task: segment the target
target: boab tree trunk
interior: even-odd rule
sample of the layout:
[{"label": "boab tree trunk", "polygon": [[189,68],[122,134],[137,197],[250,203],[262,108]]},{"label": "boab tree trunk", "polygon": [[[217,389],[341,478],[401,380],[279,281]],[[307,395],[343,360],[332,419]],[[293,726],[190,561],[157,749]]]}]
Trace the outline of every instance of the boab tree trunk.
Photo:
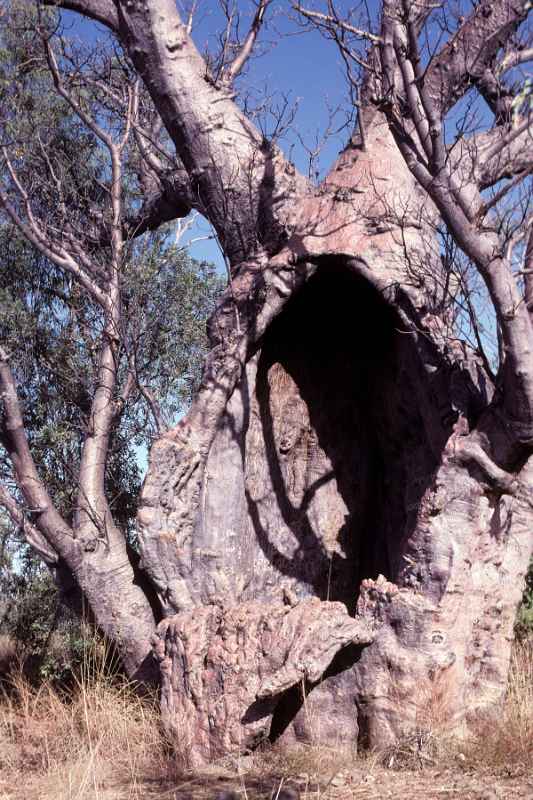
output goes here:
[{"label": "boab tree trunk", "polygon": [[[427,247],[418,230],[361,223],[368,205],[382,202],[374,186],[386,186],[387,202],[405,206],[419,195],[409,173],[394,152],[386,128],[381,125],[364,153],[348,149],[328,181],[328,195],[301,201],[307,213],[293,237],[295,252],[282,254],[257,276],[242,267],[233,284],[248,351],[242,367],[235,355],[242,345],[234,329],[226,340],[228,370],[213,375],[189,416],[173,434],[154,446],[139,517],[144,561],[167,601],[167,613],[180,612],[158,632],[167,645],[163,674],[164,718],[171,729],[186,729],[192,741],[222,699],[198,697],[184,682],[190,663],[175,656],[175,629],[196,616],[191,607],[235,607],[259,600],[277,614],[280,588],[303,601],[309,597],[341,602],[374,629],[373,644],[344,649],[321,681],[306,676],[303,704],[302,676],[263,709],[262,735],[312,737],[356,743],[362,734],[371,745],[382,745],[426,721],[427,711],[447,715],[456,728],[480,710],[493,706],[505,690],[514,618],[531,547],[532,513],[525,495],[506,492],[495,476],[467,456],[470,447],[479,449],[477,426],[490,402],[480,361],[463,346],[450,347],[435,317],[427,312],[428,296],[405,288],[403,248],[406,240],[420,259]],[[251,697],[240,696],[241,731],[225,740],[234,747],[257,736],[256,720],[250,717]],[[252,669],[245,645],[236,638],[226,670]],[[530,486],[530,462],[517,466],[516,479]],[[228,392],[227,404],[215,405],[221,386]],[[212,754],[222,752],[214,724]],[[184,693],[197,715],[183,714]],[[204,681],[213,680],[210,667],[204,668]],[[197,757],[208,754],[204,745],[194,750]],[[343,187],[358,186],[358,196]]]},{"label": "boab tree trunk", "polygon": [[[106,24],[120,40],[145,83],[177,150],[176,176],[164,175],[160,199],[151,197],[138,228],[156,227],[158,207],[182,216],[194,206],[213,224],[231,269],[231,283],[211,323],[212,349],[201,388],[189,414],[153,446],[138,519],[143,564],[165,608],[155,647],[161,661],[164,722],[188,744],[193,762],[249,745],[262,736],[309,736],[312,715],[325,738],[382,745],[420,724],[429,707],[452,716],[455,728],[494,704],[504,693],[515,612],[531,548],[532,514],[530,497],[533,443],[533,326],[511,268],[512,260],[491,216],[496,201],[482,200],[481,192],[507,179],[511,188],[532,169],[527,119],[514,113],[500,76],[522,56],[508,53],[500,64],[497,57],[527,15],[529,5],[482,0],[422,70],[417,37],[435,4],[384,0],[380,35],[360,33],[340,18],[298,8],[311,22],[327,28],[341,47],[351,33],[372,42],[359,95],[359,133],[318,188],[311,187],[236,106],[229,86],[251,52],[269,1],[263,0],[235,61],[211,76],[172,0],[72,0],[62,3]],[[495,384],[477,354],[450,337],[439,299],[446,281],[435,227],[441,222],[484,279],[498,319],[504,359]],[[461,138],[461,146],[448,147],[442,128],[447,112],[474,85],[495,113],[494,130]],[[243,692],[242,672],[249,673],[249,687]],[[533,245],[525,275],[533,270]]]}]

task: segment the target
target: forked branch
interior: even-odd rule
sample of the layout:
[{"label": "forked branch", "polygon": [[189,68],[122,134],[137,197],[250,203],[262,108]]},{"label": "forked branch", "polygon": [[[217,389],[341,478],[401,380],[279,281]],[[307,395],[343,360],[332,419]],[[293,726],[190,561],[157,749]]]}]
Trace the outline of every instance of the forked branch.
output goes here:
[{"label": "forked branch", "polygon": [[56,551],[52,548],[47,540],[32,522],[27,517],[27,512],[15,499],[4,485],[0,484],[0,504],[8,513],[12,521],[21,531],[26,541],[43,560],[49,566],[55,565],[58,561],[58,556]]}]

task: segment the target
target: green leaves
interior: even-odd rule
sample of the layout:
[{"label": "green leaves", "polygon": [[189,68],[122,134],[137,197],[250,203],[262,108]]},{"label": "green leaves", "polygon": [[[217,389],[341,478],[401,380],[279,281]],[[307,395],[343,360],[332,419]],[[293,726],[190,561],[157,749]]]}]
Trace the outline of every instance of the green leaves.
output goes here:
[{"label": "green leaves", "polygon": [[[16,375],[33,456],[60,512],[71,520],[76,500],[78,466],[96,384],[96,373],[103,320],[101,310],[93,306],[77,285],[31,248],[8,224],[0,226],[0,250],[5,254],[0,273],[0,338],[11,354],[11,363]],[[168,234],[163,230],[132,244],[124,269],[122,293],[123,313],[121,340],[117,354],[119,369],[117,400],[126,382],[133,360],[136,367],[136,380],[155,395],[169,424],[185,411],[199,381],[207,348],[206,323],[223,285],[212,266],[192,260],[184,251],[167,244]],[[132,526],[141,478],[135,449],[149,447],[156,431],[150,409],[138,388],[134,389],[117,420],[107,466],[107,495],[118,521],[125,531]]]},{"label": "green leaves", "polygon": [[124,284],[128,333],[128,345],[134,353],[140,382],[154,391],[169,422],[175,421],[177,416],[184,411],[198,385],[208,344],[206,334],[206,320],[214,309],[216,299],[224,285],[211,265],[191,259],[184,250],[168,245],[166,233],[162,231],[153,235],[136,248],[126,269]]}]

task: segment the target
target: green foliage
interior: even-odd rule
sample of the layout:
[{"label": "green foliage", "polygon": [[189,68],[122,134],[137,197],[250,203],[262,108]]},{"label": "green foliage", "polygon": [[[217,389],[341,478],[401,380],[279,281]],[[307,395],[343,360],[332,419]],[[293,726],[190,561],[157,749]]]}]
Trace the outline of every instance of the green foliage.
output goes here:
[{"label": "green foliage", "polygon": [[[5,269],[0,271],[0,338],[12,356],[11,362],[17,379],[33,456],[59,510],[70,520],[75,505],[76,485],[80,454],[96,380],[99,338],[102,322],[100,310],[94,308],[72,282],[30,248],[8,225],[0,226],[0,247],[3,251]],[[184,412],[199,381],[207,348],[206,319],[212,311],[222,285],[212,266],[192,260],[184,251],[167,244],[165,231],[146,237],[132,248],[124,276],[124,316],[119,389],[125,384],[129,353],[135,353],[139,381],[148,386],[156,397],[169,424]],[[136,452],[149,447],[155,434],[154,417],[138,390],[129,399],[115,429],[107,465],[108,497],[118,522],[127,530],[134,516],[141,477]],[[12,471],[5,460],[2,475],[9,480]]]},{"label": "green foliage", "polygon": [[[0,566],[0,589],[2,596],[0,607],[0,635],[6,635],[16,643],[17,652],[23,663],[27,674],[35,680],[49,679],[63,683],[78,671],[83,657],[83,645],[80,622],[60,604],[57,590],[49,573],[37,560],[23,543],[11,540],[10,550],[17,563],[13,563],[5,558]],[[4,530],[4,550],[7,544]]]},{"label": "green foliage", "polygon": [[124,287],[126,298],[127,327],[131,341],[135,343],[137,362],[145,383],[155,392],[168,420],[174,420],[188,405],[199,383],[207,349],[206,320],[214,309],[217,297],[224,285],[211,264],[194,261],[182,250],[173,245],[169,246],[164,231],[150,237],[148,248],[145,241],[136,247],[126,271]]},{"label": "green foliage", "polygon": [[17,644],[17,651],[27,677],[37,684],[45,680],[65,687],[87,670],[87,665],[96,658],[94,650],[101,646],[100,639],[95,635],[94,630],[61,604],[58,593],[50,575],[41,570],[39,575],[24,579],[18,577],[16,589],[11,598],[9,611],[0,622],[0,635],[6,634]]},{"label": "green foliage", "polygon": [[[113,675],[118,671],[119,665],[114,648],[87,622],[61,603],[60,594],[49,572],[17,533],[13,531],[5,516],[0,516],[0,643],[6,641],[11,643],[15,654],[14,664],[22,663],[26,678],[39,685],[44,679],[65,687],[75,681],[89,678],[92,673]],[[2,665],[2,655],[0,651],[0,674]]]}]

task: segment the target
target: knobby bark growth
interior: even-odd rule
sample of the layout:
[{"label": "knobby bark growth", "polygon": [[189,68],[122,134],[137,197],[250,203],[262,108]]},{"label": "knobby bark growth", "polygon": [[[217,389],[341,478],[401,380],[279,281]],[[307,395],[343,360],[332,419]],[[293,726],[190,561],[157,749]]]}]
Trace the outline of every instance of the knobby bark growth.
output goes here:
[{"label": "knobby bark growth", "polygon": [[[372,31],[328,1],[325,9],[294,7],[301,20],[322,30],[339,48],[359,106],[357,130],[319,187],[300,175],[275,143],[265,139],[235,101],[232,84],[250,56],[272,3],[260,0],[247,35],[236,43],[230,18],[218,67],[208,66],[191,39],[193,16],[182,18],[173,0],[71,0],[57,4],[101,22],[114,33],[147,89],[177,152],[176,168],[164,171],[157,152],[158,125],[147,133],[129,113],[144,156],[147,195],[134,229],[138,233],[198,209],[212,224],[229,265],[231,281],[210,324],[211,349],[201,387],[186,418],[154,443],[137,519],[143,574],[157,592],[164,618],[157,630],[155,649],[160,660],[164,721],[178,735],[195,763],[255,743],[262,737],[313,737],[313,718],[325,738],[382,746],[423,723],[433,703],[441,705],[457,730],[496,705],[505,689],[514,617],[532,547],[533,421],[533,240],[528,190],[533,157],[528,96],[511,90],[505,77],[533,54],[520,38],[531,3],[481,0],[466,16],[444,23],[433,3],[383,0],[379,26]],[[86,440],[79,533],[65,530],[32,465],[6,357],[2,356],[5,437],[27,504],[39,508],[27,537],[48,559],[50,547],[75,575],[102,626],[119,641],[132,674],[149,656],[154,617],[113,526],[102,485],[102,449],[109,434],[118,267],[99,291],[109,325],[91,431]],[[484,283],[496,318],[500,355],[496,369],[487,351],[479,318],[471,319],[477,349],[454,337],[449,295],[475,312],[464,272],[446,259],[450,242]],[[488,103],[482,130],[469,132],[466,122],[453,140],[446,126],[456,104],[475,91]],[[31,226],[29,198],[24,221],[5,192],[0,198],[13,220],[39,248],[50,247]],[[113,225],[110,249],[119,262],[124,228]],[[84,547],[106,524],[106,547]],[[113,165],[118,164],[120,143],[108,141]],[[74,273],[64,253],[49,256]]]}]

